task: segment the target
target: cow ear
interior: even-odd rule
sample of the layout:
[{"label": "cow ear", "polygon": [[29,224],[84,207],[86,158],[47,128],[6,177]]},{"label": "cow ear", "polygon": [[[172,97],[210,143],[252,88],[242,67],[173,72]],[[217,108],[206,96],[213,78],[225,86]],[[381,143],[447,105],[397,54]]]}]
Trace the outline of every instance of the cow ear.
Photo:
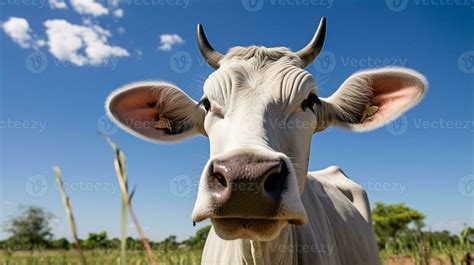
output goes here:
[{"label": "cow ear", "polygon": [[106,102],[106,110],[110,118],[120,127],[133,135],[146,140],[157,143],[178,141],[190,136],[200,133],[204,135],[206,134],[203,128],[203,124],[205,113],[203,109],[182,90],[171,84],[163,82],[141,82],[128,85],[118,89],[109,96]]},{"label": "cow ear", "polygon": [[426,92],[427,88],[427,81],[422,75],[415,71],[403,68],[382,68],[380,69],[359,72],[349,77],[333,95],[326,99],[322,99],[320,103],[316,106],[318,115],[318,127],[315,131],[321,131],[333,124],[342,127],[359,132],[372,130],[380,127],[399,117],[402,114],[414,106],[422,99]]}]

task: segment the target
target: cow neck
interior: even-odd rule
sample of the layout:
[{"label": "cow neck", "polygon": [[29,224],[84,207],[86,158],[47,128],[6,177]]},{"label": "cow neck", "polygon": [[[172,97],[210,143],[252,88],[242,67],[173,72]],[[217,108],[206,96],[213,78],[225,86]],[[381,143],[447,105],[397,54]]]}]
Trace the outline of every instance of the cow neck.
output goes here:
[{"label": "cow neck", "polygon": [[242,245],[244,264],[262,265],[269,264],[296,264],[297,258],[296,251],[294,251],[293,236],[292,226],[288,226],[283,229],[276,239],[269,241],[240,240]]}]

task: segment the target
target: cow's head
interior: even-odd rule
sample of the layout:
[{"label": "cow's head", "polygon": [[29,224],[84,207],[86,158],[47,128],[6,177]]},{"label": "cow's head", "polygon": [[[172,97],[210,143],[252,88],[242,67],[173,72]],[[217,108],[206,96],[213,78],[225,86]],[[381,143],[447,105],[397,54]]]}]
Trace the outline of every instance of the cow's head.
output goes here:
[{"label": "cow's head", "polygon": [[301,225],[308,221],[301,199],[306,177],[312,135],[332,125],[344,127],[354,131],[367,131],[382,126],[416,104],[425,93],[426,82],[422,76],[414,71],[398,68],[387,68],[358,72],[345,81],[341,87],[329,98],[319,98],[316,82],[305,68],[315,59],[322,47],[325,35],[325,19],[323,18],[314,37],[306,47],[295,53],[286,48],[244,47],[234,47],[224,55],[214,50],[206,38],[200,24],[197,30],[199,49],[206,60],[215,70],[206,81],[202,98],[197,103],[176,86],[163,82],[141,82],[125,86],[112,93],[106,102],[106,109],[112,120],[125,130],[136,136],[155,143],[172,142],[199,134],[209,137],[210,145],[210,157],[202,173],[192,218],[196,222],[210,218],[218,235],[225,239],[244,238],[258,240],[271,240],[288,224]]}]

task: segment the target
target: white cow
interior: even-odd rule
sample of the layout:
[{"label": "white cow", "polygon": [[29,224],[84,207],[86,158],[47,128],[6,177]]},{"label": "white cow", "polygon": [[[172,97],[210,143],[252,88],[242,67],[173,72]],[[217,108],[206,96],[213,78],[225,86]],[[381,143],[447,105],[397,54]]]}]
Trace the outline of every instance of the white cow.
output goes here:
[{"label": "white cow", "polygon": [[202,256],[202,264],[322,264],[363,265],[380,263],[379,256],[371,223],[369,203],[365,191],[345,176],[339,168],[333,167],[317,172],[307,172],[311,139],[313,134],[333,125],[356,131],[368,131],[379,127],[396,118],[420,101],[425,93],[427,84],[425,78],[417,72],[401,68],[385,68],[358,72],[347,79],[330,98],[318,98],[316,81],[304,68],[316,58],[324,42],[326,23],[323,17],[314,37],[306,47],[295,53],[286,48],[234,47],[224,55],[214,50],[208,41],[200,24],[197,32],[199,48],[204,58],[215,70],[204,83],[204,94],[200,102],[195,102],[179,88],[166,82],[141,82],[128,85],[112,93],[106,102],[106,109],[111,119],[125,130],[136,136],[155,143],[178,141],[190,136],[200,134],[210,139],[210,158],[202,173],[192,218],[196,222],[210,218],[213,225]]}]

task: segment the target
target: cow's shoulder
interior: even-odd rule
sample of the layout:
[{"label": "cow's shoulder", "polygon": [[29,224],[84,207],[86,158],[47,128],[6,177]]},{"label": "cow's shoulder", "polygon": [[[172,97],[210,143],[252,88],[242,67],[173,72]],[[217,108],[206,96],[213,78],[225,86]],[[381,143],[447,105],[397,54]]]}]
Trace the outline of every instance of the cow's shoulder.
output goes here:
[{"label": "cow's shoulder", "polygon": [[367,194],[363,187],[358,184],[352,180],[344,173],[340,167],[336,166],[330,166],[323,170],[317,171],[308,172],[308,181],[317,181],[323,186],[329,185],[334,186],[342,193],[347,197],[368,223],[371,223],[371,218],[370,207]]}]

